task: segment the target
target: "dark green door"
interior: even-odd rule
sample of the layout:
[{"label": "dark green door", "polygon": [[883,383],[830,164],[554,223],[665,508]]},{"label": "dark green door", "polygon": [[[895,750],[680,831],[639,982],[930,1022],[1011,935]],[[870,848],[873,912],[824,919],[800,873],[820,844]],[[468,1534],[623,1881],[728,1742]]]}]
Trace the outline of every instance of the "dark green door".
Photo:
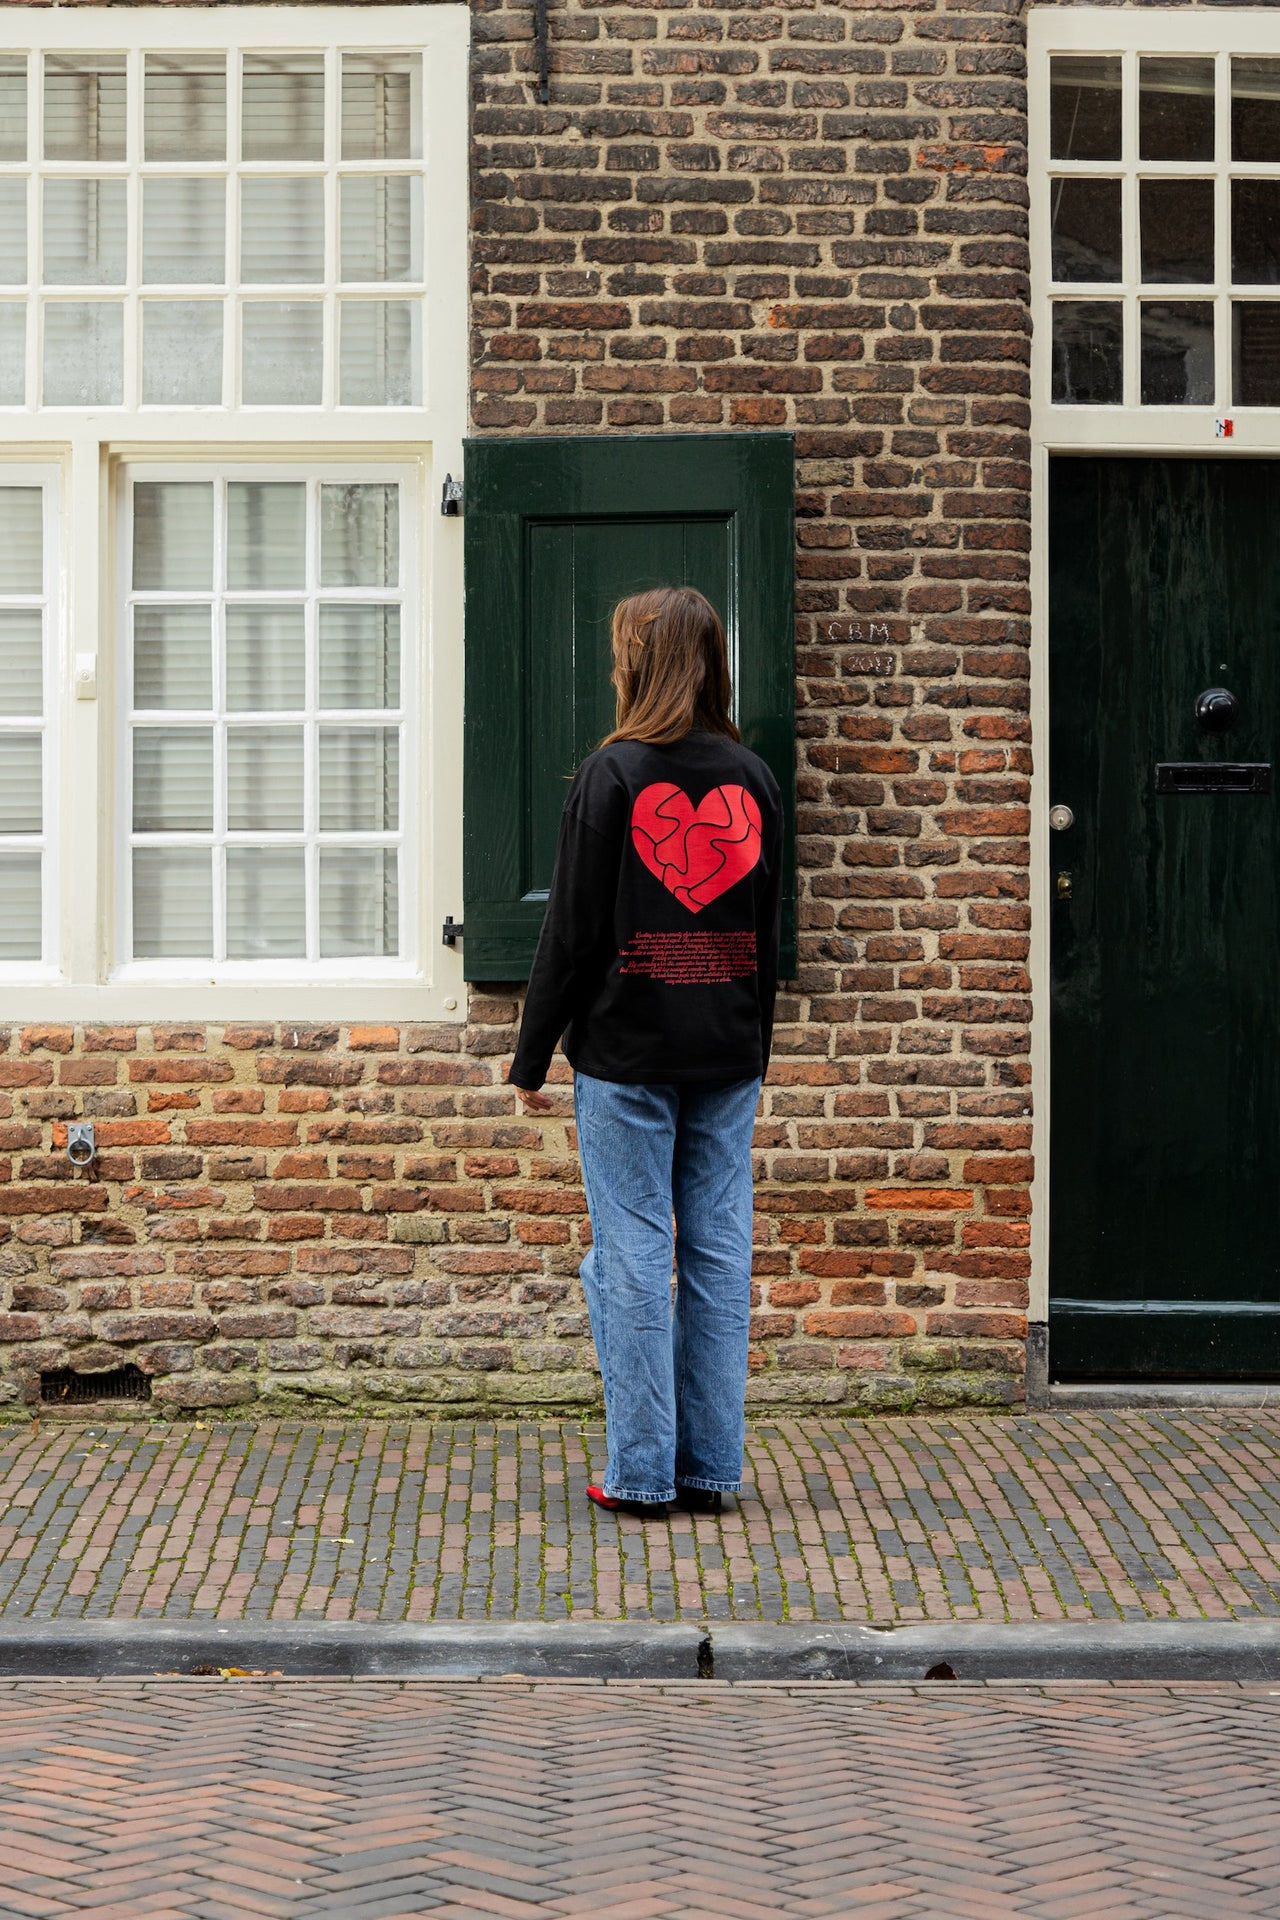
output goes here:
[{"label": "dark green door", "polygon": [[[512,981],[527,977],[542,920],[565,791],[575,768],[614,724],[610,615],[619,598],[661,584],[689,584],[705,592],[726,621],[741,735],[775,771],[791,819],[794,784],[794,442],[788,434],[472,440],[466,452],[466,720],[464,794],[465,902],[463,952],[467,979]],[[784,910],[783,975],[794,971],[794,909],[789,885]]]},{"label": "dark green door", "polygon": [[[1256,460],[1059,460],[1051,471],[1050,800],[1075,818],[1049,833],[1052,941],[1052,1034],[1050,1364],[1054,1378],[1260,1378],[1280,1376],[1280,836],[1270,770],[1280,753],[1280,463]],[[1236,698],[1203,703],[1198,697],[1220,687]]]}]

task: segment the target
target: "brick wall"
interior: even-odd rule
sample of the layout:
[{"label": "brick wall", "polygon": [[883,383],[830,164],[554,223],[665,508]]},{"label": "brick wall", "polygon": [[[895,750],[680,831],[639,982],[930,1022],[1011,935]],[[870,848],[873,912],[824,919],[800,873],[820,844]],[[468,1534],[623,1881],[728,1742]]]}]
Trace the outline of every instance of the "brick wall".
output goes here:
[{"label": "brick wall", "polygon": [[529,7],[489,0],[475,12],[474,420],[482,431],[794,428],[798,450],[797,663],[802,971],[780,1007],[781,1029],[759,1134],[756,1400],[865,1406],[1003,1400],[1020,1395],[1029,1263],[1030,1096],[1028,1054],[1028,313],[1023,25],[1017,0],[915,0],[899,7],[604,5],[552,8],[550,106],[537,105]]},{"label": "brick wall", "polygon": [[[555,1119],[539,1124],[519,1114],[501,1075],[514,1038],[515,998],[474,994],[467,1028],[29,1028],[0,1036],[0,1397],[14,1410],[37,1398],[41,1371],[140,1366],[168,1408],[347,1405],[530,1409],[594,1405],[599,1387],[576,1276],[587,1223],[562,1090]],[[759,1289],[754,1397],[765,1402],[885,1406],[1009,1395],[1019,1369],[1022,1199],[1008,1179],[1007,1156],[990,1151],[1004,1124],[942,1117],[1008,1101],[954,1090],[980,1074],[951,1068],[941,1054],[895,1057],[877,1032],[864,1074],[826,1026],[785,1030],[760,1132]],[[93,1119],[99,1151],[91,1176],[74,1168],[64,1152],[69,1118]]]},{"label": "brick wall", "polygon": [[[153,1398],[172,1407],[333,1404],[572,1405],[593,1401],[598,1391],[582,1309],[571,1293],[584,1203],[567,1149],[515,1114],[499,1059],[513,1044],[513,1001],[474,996],[469,1027],[28,1028],[0,1039],[0,1269],[6,1298],[0,1320],[5,1370],[0,1389],[12,1404],[37,1396],[40,1372],[70,1365],[89,1372],[133,1362],[153,1378]],[[67,1119],[92,1118],[100,1153],[89,1178],[64,1154]]]},{"label": "brick wall", "polygon": [[[802,970],[785,994],[759,1134],[755,1403],[865,1408],[1012,1401],[1022,1394],[1031,1135],[1028,1051],[1028,336],[1022,25],[1016,0],[912,0],[906,5],[553,5],[550,106],[538,105],[531,7],[486,0],[475,10],[474,422],[480,432],[794,427],[799,461],[797,660]],[[0,1391],[16,1406],[35,1396],[40,1370],[139,1362],[171,1407],[356,1403],[485,1408],[587,1405],[598,1394],[576,1273],[586,1221],[563,1092],[550,1122],[526,1119],[501,1081],[517,1015],[515,990],[473,996],[465,1029],[25,1029],[0,1048]],[[78,1115],[94,1118],[102,1148],[94,1180],[70,1168],[59,1129]]]}]

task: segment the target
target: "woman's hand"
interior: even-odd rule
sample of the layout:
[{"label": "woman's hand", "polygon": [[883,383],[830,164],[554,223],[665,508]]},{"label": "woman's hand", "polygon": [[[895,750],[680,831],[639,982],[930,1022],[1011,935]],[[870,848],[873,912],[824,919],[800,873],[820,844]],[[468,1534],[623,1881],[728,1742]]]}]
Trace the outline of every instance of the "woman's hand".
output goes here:
[{"label": "woman's hand", "polygon": [[551,1112],[553,1103],[547,1094],[539,1090],[534,1090],[517,1087],[516,1090],[524,1106],[525,1111],[532,1114],[543,1114]]}]

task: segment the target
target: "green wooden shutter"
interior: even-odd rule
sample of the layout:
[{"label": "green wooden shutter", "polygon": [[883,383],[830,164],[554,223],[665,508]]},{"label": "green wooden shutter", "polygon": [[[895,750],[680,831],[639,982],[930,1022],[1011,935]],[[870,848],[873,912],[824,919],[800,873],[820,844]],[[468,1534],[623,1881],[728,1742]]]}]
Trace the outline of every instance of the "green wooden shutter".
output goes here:
[{"label": "green wooden shutter", "polygon": [[464,801],[466,978],[475,981],[527,979],[541,923],[563,799],[571,773],[614,723],[608,616],[619,597],[662,584],[694,584],[709,596],[726,621],[743,740],[769,763],[782,789],[787,810],[783,975],[794,973],[794,444],[790,434],[718,435],[469,440],[465,470],[466,686]]}]

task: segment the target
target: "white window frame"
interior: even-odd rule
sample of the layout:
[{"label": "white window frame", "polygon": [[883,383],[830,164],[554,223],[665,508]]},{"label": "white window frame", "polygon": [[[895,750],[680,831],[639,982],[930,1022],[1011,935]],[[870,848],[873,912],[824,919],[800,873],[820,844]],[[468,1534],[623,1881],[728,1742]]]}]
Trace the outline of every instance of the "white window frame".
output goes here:
[{"label": "white window frame", "polygon": [[[1229,418],[1233,429],[1227,452],[1274,451],[1280,444],[1280,408],[1232,406],[1230,185],[1233,175],[1280,178],[1280,163],[1232,162],[1230,155],[1231,57],[1250,54],[1280,58],[1280,18],[1266,10],[1193,6],[1145,9],[1054,6],[1035,8],[1029,22],[1029,141],[1030,231],[1034,325],[1032,364],[1033,422],[1037,440],[1062,449],[1221,451],[1218,422]],[[1211,286],[1181,287],[1141,282],[1138,252],[1138,177],[1191,177],[1215,180],[1215,280]],[[1216,63],[1216,152],[1211,162],[1137,160],[1138,61],[1144,55],[1212,57]],[[1139,295],[1148,300],[1195,301],[1213,305],[1215,318],[1215,403],[1164,408],[1140,405]],[[1120,55],[1124,77],[1124,158],[1116,161],[1066,161],[1050,158],[1050,62],[1059,55]],[[1121,179],[1124,257],[1122,281],[1063,287],[1052,282],[1049,178],[1055,175]],[[1120,406],[1055,404],[1050,400],[1053,296],[1086,302],[1124,302],[1124,403]],[[1280,289],[1242,288],[1237,297],[1280,302]]]},{"label": "white window frame", "polygon": [[[1230,172],[1280,175],[1280,164],[1230,163],[1230,62],[1232,55],[1280,57],[1280,16],[1266,8],[1034,6],[1028,21],[1030,234],[1032,305],[1032,598],[1030,715],[1036,758],[1031,807],[1031,967],[1034,986],[1031,1043],[1032,1085],[1035,1091],[1035,1175],[1032,1183],[1030,1319],[1042,1323],[1048,1316],[1050,1212],[1050,889],[1061,846],[1051,849],[1048,812],[1055,799],[1048,786],[1048,519],[1050,459],[1072,453],[1236,458],[1280,455],[1280,408],[1234,408],[1231,403],[1230,270]],[[1123,178],[1124,281],[1081,288],[1075,298],[1104,300],[1145,292],[1148,298],[1190,299],[1182,290],[1138,285],[1137,175],[1214,175],[1215,181],[1215,284],[1194,294],[1215,304],[1215,405],[1166,408],[1140,405],[1136,300],[1125,299],[1125,405],[1068,405],[1051,403],[1051,245],[1048,180],[1053,173],[1074,172]],[[1215,159],[1201,163],[1137,161],[1137,60],[1144,54],[1214,57],[1218,67]],[[1049,157],[1050,61],[1054,54],[1121,55],[1125,74],[1123,161],[1066,164]],[[1218,436],[1219,420],[1231,421],[1231,437]]]},{"label": "white window frame", "polygon": [[[421,844],[423,794],[416,727],[418,666],[423,642],[415,617],[420,590],[416,543],[420,514],[414,466],[402,463],[245,463],[232,459],[211,463],[129,463],[123,470],[118,520],[119,652],[115,757],[120,820],[119,853],[116,863],[114,951],[120,956],[113,977],[120,982],[163,982],[180,977],[229,984],[299,978],[299,964],[291,960],[249,961],[146,960],[131,958],[132,828],[132,641],[130,637],[132,489],[138,483],[210,479],[303,482],[310,488],[329,483],[391,483],[399,486],[401,644],[399,824],[395,834],[371,836],[380,845],[391,841],[398,847],[400,956],[383,958],[311,960],[304,966],[307,981],[349,981],[354,968],[368,982],[412,981],[415,977],[414,932],[417,926],[415,849]],[[318,554],[311,554],[309,597],[329,604],[382,598],[381,590],[318,590]],[[361,841],[358,833],[322,836],[315,830],[286,838],[317,849],[327,838],[347,845]],[[371,715],[356,709],[324,716],[328,725],[382,724]],[[144,601],[206,600],[208,595],[154,590],[142,595]],[[229,834],[226,843],[278,844],[276,835]],[[313,724],[320,718],[314,689],[302,724]],[[295,598],[294,593],[262,591],[261,600],[274,603]],[[222,580],[222,546],[215,540],[214,582]],[[165,725],[165,712],[148,713],[144,726]],[[215,731],[229,722],[224,713],[212,721]],[[296,716],[268,724],[297,725]],[[215,931],[221,917],[215,888]],[[318,537],[313,516],[308,540]],[[215,584],[215,601],[225,592]]]},{"label": "white window frame", "polygon": [[42,607],[42,708],[39,723],[33,714],[0,719],[3,731],[27,733],[39,729],[42,739],[42,829],[40,835],[0,836],[0,847],[7,851],[40,851],[42,856],[42,888],[41,907],[43,958],[40,962],[0,961],[0,985],[7,993],[13,984],[34,979],[51,982],[58,978],[59,914],[59,734],[56,692],[64,636],[62,612],[58,466],[49,464],[5,463],[0,469],[0,486],[41,488],[43,549],[42,584],[40,596],[4,595],[6,605],[16,600]]},{"label": "white window frame", "polygon": [[[0,408],[0,481],[39,466],[54,471],[58,527],[60,635],[46,688],[46,767],[54,750],[56,805],[47,812],[46,898],[51,948],[42,967],[4,967],[5,1015],[11,1021],[462,1020],[464,997],[461,951],[442,946],[439,930],[446,914],[461,918],[462,590],[461,521],[438,512],[444,473],[461,473],[467,386],[468,7],[441,0],[431,6],[262,6],[2,9],[0,52],[131,53],[138,73],[143,52],[408,51],[422,54],[423,157],[427,186],[424,404],[402,407]],[[122,472],[147,465],[197,480],[212,462],[305,475],[320,469],[406,473],[413,483],[418,604],[401,637],[414,701],[406,722],[418,743],[409,854],[402,862],[402,963],[349,961],[334,969],[258,967],[236,979],[224,969],[183,978],[177,965],[144,979],[120,957],[119,866],[129,842],[119,772],[122,649],[119,533]]]}]

